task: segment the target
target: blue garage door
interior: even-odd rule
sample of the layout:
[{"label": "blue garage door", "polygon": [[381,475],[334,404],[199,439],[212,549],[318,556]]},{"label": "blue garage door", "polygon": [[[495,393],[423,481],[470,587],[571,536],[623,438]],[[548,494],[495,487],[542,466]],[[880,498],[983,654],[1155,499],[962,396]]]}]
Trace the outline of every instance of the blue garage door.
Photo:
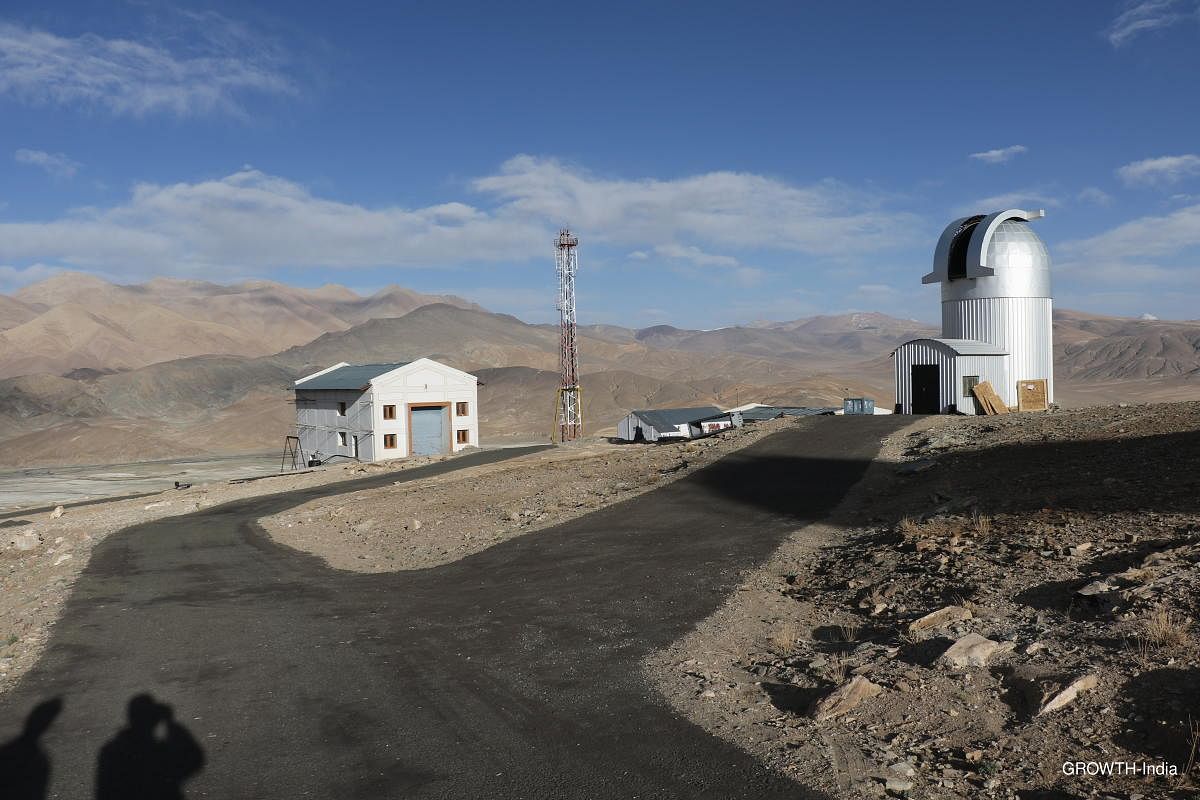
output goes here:
[{"label": "blue garage door", "polygon": [[434,455],[448,452],[449,443],[445,417],[447,409],[443,407],[412,407],[411,412],[411,421],[412,451],[413,455]]}]

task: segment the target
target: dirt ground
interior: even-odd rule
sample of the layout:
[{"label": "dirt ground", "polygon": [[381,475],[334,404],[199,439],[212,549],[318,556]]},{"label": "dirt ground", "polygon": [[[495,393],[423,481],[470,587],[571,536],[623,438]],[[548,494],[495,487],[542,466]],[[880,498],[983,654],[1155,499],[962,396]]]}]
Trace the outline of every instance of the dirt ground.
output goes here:
[{"label": "dirt ground", "polygon": [[451,562],[511,538],[547,528],[664,485],[787,426],[802,424],[801,420],[789,419],[757,423],[700,440],[660,444],[614,444],[597,437],[495,465],[472,468],[429,479],[314,501],[260,521],[264,529],[280,543],[318,555],[335,568],[367,572],[377,572],[425,568]]},{"label": "dirt ground", "polygon": [[679,709],[703,727],[743,747],[803,783],[845,798],[881,796],[1035,798],[1197,798],[1197,749],[1200,745],[1200,652],[1194,620],[1200,612],[1200,403],[1178,403],[985,418],[927,418],[888,439],[880,460],[828,521],[802,529],[715,614],[688,637],[647,663],[648,676]]},{"label": "dirt ground", "polygon": [[111,533],[134,524],[187,513],[229,501],[356,478],[385,471],[401,471],[442,459],[438,458],[418,458],[381,464],[346,464],[324,467],[303,473],[242,482],[209,482],[141,497],[62,507],[62,513],[43,509],[6,509],[0,516],[0,693],[13,684],[36,660],[62,610],[73,584],[89,560],[93,548]]}]

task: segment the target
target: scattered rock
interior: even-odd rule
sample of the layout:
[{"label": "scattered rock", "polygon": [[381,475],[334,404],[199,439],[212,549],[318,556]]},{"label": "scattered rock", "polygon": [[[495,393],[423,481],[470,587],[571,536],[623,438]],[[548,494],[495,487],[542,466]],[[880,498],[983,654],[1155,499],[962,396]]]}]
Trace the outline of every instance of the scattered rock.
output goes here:
[{"label": "scattered rock", "polygon": [[65,512],[64,506],[58,505],[50,514],[50,518],[55,519],[62,517]]},{"label": "scattered rock", "polygon": [[916,474],[927,471],[936,466],[936,462],[930,459],[919,459],[919,460],[908,462],[903,464],[897,469],[897,473],[903,475],[909,475]]},{"label": "scattered rock", "polygon": [[1117,591],[1115,587],[1102,580],[1095,580],[1076,590],[1076,594],[1085,597],[1092,597]]},{"label": "scattered rock", "polygon": [[41,545],[40,537],[36,533],[31,532],[12,535],[9,540],[10,546],[14,549],[21,552],[27,552],[35,549]]},{"label": "scattered rock", "polygon": [[813,715],[816,720],[823,721],[845,714],[855,708],[865,699],[878,695],[883,691],[883,688],[860,675],[855,677],[836,689],[817,704]]},{"label": "scattered rock", "polygon": [[1010,643],[1002,644],[984,637],[976,633],[969,633],[960,638],[944,652],[939,659],[940,663],[956,668],[962,668],[970,666],[986,666],[991,658],[997,651],[1013,647]]},{"label": "scattered rock", "polygon": [[902,795],[906,794],[913,789],[914,785],[913,781],[902,777],[889,777],[886,782],[885,787],[887,791],[898,795]]},{"label": "scattered rock", "polygon": [[1095,688],[1098,683],[1098,677],[1094,673],[1079,678],[1045,702],[1037,713],[1040,716],[1060,709],[1070,704],[1083,692]]},{"label": "scattered rock", "polygon": [[912,633],[939,628],[954,622],[972,619],[972,612],[964,607],[951,605],[930,613],[910,623],[908,629]]}]

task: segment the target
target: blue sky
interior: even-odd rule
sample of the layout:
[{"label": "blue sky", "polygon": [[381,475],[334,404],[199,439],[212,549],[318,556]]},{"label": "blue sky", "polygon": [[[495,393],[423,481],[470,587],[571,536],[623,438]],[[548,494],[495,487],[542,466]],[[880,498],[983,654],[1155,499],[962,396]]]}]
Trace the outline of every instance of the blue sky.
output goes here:
[{"label": "blue sky", "polygon": [[0,289],[8,292],[60,269],[79,269],[128,283],[161,274],[224,281],[262,277],[310,286],[337,281],[364,292],[392,282],[426,291],[452,291],[532,321],[553,320],[553,234],[564,223],[581,237],[580,318],[587,322],[705,327],[861,309],[935,320],[937,289],[920,285],[940,230],[955,216],[1010,207],[1046,208],[1036,226],[1055,258],[1056,302],[1062,307],[1113,314],[1200,318],[1200,0],[962,3],[477,3],[315,3],[22,2],[11,0],[0,9]]}]

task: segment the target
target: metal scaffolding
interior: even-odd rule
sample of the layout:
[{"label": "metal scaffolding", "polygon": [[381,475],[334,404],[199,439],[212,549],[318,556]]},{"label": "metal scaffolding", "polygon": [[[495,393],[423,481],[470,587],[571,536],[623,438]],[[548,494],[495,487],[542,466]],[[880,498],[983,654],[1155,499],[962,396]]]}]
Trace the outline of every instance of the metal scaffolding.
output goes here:
[{"label": "metal scaffolding", "polygon": [[560,442],[573,440],[582,435],[583,427],[581,400],[581,390],[578,373],[579,363],[576,314],[575,277],[578,267],[577,248],[580,240],[567,229],[561,229],[556,246],[556,271],[559,282],[558,307],[560,318],[560,348],[559,352],[560,380],[556,401],[556,425]]}]

